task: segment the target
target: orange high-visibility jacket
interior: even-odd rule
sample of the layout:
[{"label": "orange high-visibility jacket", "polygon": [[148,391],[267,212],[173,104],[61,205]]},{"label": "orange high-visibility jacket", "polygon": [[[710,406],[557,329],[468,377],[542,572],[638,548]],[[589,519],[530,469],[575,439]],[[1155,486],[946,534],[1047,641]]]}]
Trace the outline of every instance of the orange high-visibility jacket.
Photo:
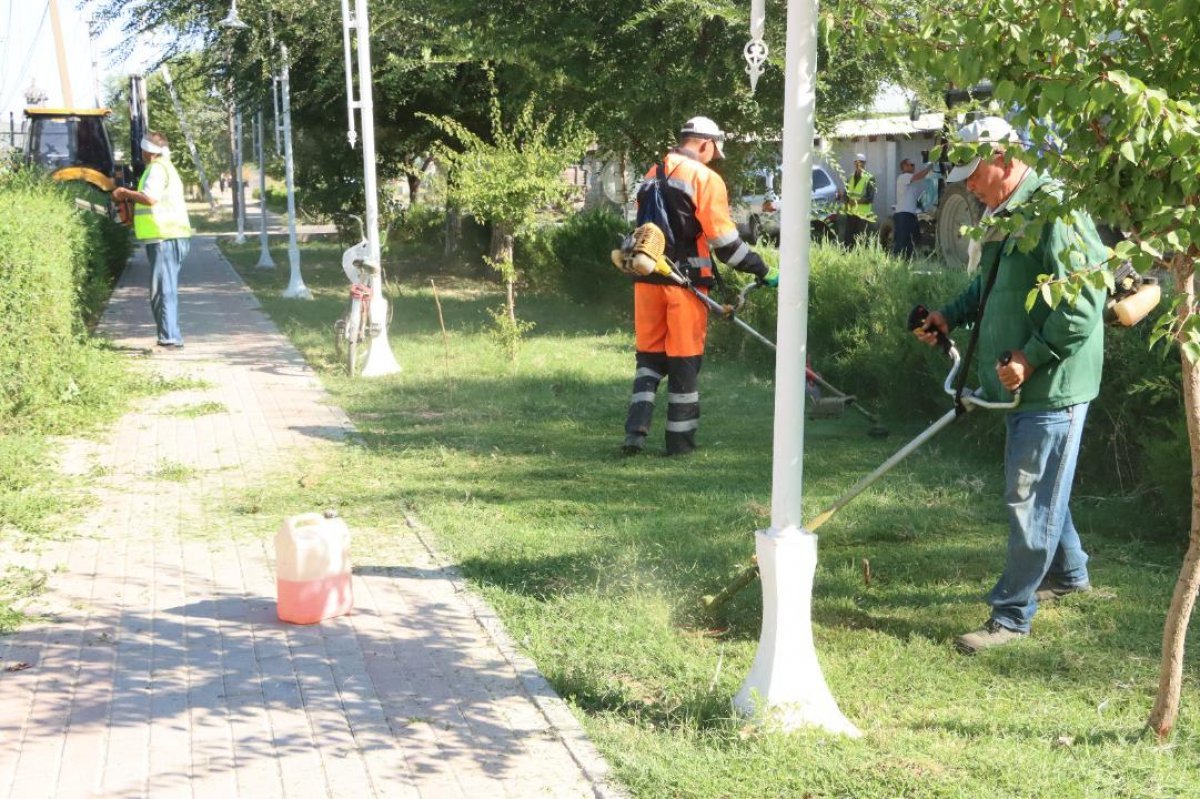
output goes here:
[{"label": "orange high-visibility jacket", "polygon": [[[727,189],[721,176],[703,164],[688,149],[676,148],[667,154],[663,162],[666,179],[666,199],[670,209],[671,225],[675,240],[674,250],[667,253],[697,286],[713,286],[713,254],[735,269],[762,277],[767,274],[768,268],[761,258],[741,239],[730,213]],[[649,169],[639,190],[639,195],[657,179],[658,164]],[[671,279],[655,274],[634,279],[641,282],[672,284]]]}]

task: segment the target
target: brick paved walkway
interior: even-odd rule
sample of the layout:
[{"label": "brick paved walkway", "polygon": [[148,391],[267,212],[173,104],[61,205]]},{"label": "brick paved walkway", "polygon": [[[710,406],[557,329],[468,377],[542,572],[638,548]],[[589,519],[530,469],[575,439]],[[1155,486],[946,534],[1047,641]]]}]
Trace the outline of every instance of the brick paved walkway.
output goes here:
[{"label": "brick paved walkway", "polygon": [[[393,567],[365,569],[354,576],[355,614],[309,628],[284,625],[275,620],[271,543],[220,536],[228,496],[291,458],[315,456],[354,432],[295,349],[283,338],[209,239],[197,239],[185,270],[181,312],[186,349],[158,352],[146,299],[146,266],[140,255],[128,269],[103,321],[102,333],[133,350],[150,350],[155,372],[203,379],[206,387],[161,395],[122,419],[102,442],[70,442],[63,467],[89,479],[100,501],[73,538],[33,552],[1,553],[0,564],[36,567],[49,574],[49,589],[30,610],[43,616],[0,642],[0,797],[419,797],[613,797],[620,791],[607,783],[608,770],[572,716],[528,660],[517,654],[490,612],[424,544],[417,527],[398,537],[405,556]],[[223,412],[192,417],[168,411],[191,402],[220,402]],[[185,480],[161,479],[168,468],[190,470]]]}]

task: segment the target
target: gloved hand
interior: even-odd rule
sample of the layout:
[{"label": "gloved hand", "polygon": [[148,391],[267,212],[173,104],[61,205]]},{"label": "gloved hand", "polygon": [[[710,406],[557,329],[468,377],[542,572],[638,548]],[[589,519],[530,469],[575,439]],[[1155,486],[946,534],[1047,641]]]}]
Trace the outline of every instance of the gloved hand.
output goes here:
[{"label": "gloved hand", "polygon": [[755,279],[759,286],[766,286],[777,289],[779,281],[779,270],[771,267],[765,275],[759,276]]}]

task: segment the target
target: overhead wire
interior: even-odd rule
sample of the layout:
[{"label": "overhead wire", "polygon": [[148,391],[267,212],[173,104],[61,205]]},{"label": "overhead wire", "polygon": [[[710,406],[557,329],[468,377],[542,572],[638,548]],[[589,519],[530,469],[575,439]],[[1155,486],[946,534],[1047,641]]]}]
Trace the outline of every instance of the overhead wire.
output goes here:
[{"label": "overhead wire", "polygon": [[12,21],[13,11],[16,0],[9,0],[8,8],[7,23],[4,29],[4,43],[3,52],[0,56],[0,70],[3,70],[3,74],[7,74],[7,63],[12,35]]},{"label": "overhead wire", "polygon": [[[30,41],[30,47],[27,53],[19,76],[16,80],[13,87],[5,97],[3,104],[0,104],[0,110],[8,108],[14,93],[18,91],[32,63],[33,56],[48,15],[51,1],[47,0],[43,13],[35,32]],[[15,0],[10,1],[10,18],[12,8]]]}]

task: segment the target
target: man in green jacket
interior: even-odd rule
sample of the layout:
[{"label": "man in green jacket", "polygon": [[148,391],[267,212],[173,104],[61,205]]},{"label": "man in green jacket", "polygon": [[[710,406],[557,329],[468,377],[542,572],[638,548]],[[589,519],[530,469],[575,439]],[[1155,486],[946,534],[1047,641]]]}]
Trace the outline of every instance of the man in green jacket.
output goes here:
[{"label": "man in green jacket", "polygon": [[[1066,219],[1047,222],[1034,249],[1023,253],[1016,245],[1019,233],[1008,238],[996,229],[985,235],[979,273],[960,297],[930,316],[917,336],[930,345],[936,342],[935,330],[947,334],[956,326],[979,324],[978,352],[982,385],[987,399],[1006,400],[1020,387],[1020,407],[1007,414],[1005,464],[1009,538],[1005,570],[988,597],[993,612],[983,628],[957,638],[958,649],[969,654],[1026,636],[1039,602],[1090,589],[1087,560],[1068,506],[1084,421],[1090,401],[1098,395],[1103,361],[1103,313],[1105,291],[1087,287],[1073,304],[1064,300],[1055,309],[1040,301],[1027,313],[1024,301],[1042,273],[1058,279],[1077,269],[1098,266],[1109,257],[1091,218],[1077,211]],[[1009,124],[999,117],[985,117],[958,131],[962,142],[992,142],[992,153],[955,167],[946,180],[962,182],[986,206],[985,219],[1029,212],[1025,207],[1036,193],[1061,196],[1061,186],[1003,152],[1018,139]],[[998,259],[995,282],[981,314],[980,305],[990,271]],[[1012,351],[1011,362],[1002,366],[997,362],[1004,351]]]}]

